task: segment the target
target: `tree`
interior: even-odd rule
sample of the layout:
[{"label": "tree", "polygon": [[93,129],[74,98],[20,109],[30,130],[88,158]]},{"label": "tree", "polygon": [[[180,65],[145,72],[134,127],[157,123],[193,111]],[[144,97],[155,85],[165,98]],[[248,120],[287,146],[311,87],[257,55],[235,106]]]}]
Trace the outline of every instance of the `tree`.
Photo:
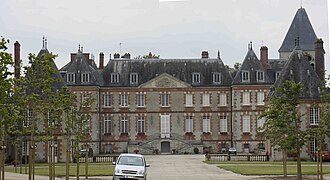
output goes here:
[{"label": "tree", "polygon": [[263,128],[265,133],[266,138],[270,141],[272,146],[278,146],[282,149],[283,155],[283,172],[286,177],[286,163],[287,151],[294,152],[297,156],[297,178],[300,180],[302,179],[301,166],[301,160],[300,158],[301,148],[305,143],[306,135],[306,131],[302,130],[300,126],[301,124],[301,118],[302,116],[297,109],[298,103],[299,105],[300,93],[303,85],[300,83],[296,83],[292,81],[284,81],[283,86],[276,89],[274,95],[270,97],[270,103],[267,108],[265,112],[261,114],[261,117],[265,117],[266,119],[265,123]]},{"label": "tree", "polygon": [[241,63],[236,62],[234,65],[234,69],[236,70],[240,70],[238,69],[241,67]]}]

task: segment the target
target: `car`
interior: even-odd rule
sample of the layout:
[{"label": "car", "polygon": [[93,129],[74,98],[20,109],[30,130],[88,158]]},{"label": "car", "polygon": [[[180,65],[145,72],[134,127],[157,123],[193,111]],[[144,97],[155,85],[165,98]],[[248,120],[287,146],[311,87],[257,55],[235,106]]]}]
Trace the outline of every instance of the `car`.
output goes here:
[{"label": "car", "polygon": [[229,147],[228,153],[231,154],[235,154],[236,156],[237,152],[236,148],[232,147],[230,149]]},{"label": "car", "polygon": [[[322,161],[330,161],[330,151],[321,151],[322,155]],[[318,160],[318,152],[316,151],[313,156],[313,158],[312,156],[313,161],[317,162]]]},{"label": "car", "polygon": [[146,180],[147,178],[147,167],[150,167],[150,165],[146,163],[144,156],[140,154],[135,154],[123,153],[125,154],[120,154],[116,162],[113,162],[113,165],[115,165],[113,176],[113,180],[127,179],[142,180]]}]

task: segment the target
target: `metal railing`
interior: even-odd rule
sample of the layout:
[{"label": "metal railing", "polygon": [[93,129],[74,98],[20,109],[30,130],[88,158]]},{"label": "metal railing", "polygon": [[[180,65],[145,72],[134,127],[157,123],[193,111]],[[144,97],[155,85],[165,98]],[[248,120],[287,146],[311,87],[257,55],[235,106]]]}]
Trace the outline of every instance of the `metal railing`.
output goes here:
[{"label": "metal railing", "polygon": [[215,161],[269,161],[269,156],[267,155],[242,155],[224,154],[209,154],[205,155],[205,157],[206,160]]}]

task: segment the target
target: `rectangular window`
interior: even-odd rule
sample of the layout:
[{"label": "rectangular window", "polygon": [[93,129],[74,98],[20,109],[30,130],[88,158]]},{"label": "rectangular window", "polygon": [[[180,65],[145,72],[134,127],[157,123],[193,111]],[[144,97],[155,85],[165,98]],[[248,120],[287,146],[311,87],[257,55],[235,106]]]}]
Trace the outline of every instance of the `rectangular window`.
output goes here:
[{"label": "rectangular window", "polygon": [[186,116],[185,123],[185,131],[188,132],[193,132],[193,117],[191,116]]},{"label": "rectangular window", "polygon": [[75,81],[75,74],[73,73],[67,73],[67,82],[70,83],[74,83]]},{"label": "rectangular window", "polygon": [[221,84],[221,73],[219,73],[215,72],[214,74],[213,72],[213,84]]},{"label": "rectangular window", "polygon": [[104,119],[104,134],[111,134],[112,132],[112,121],[110,116],[105,116]]},{"label": "rectangular window", "polygon": [[192,106],[193,104],[193,95],[191,93],[187,93],[186,95],[185,93],[185,105],[188,106]]},{"label": "rectangular window", "polygon": [[256,73],[258,83],[259,82],[264,82],[264,72],[262,71],[257,71]]},{"label": "rectangular window", "polygon": [[315,138],[310,142],[310,153],[312,154],[316,153],[317,149],[317,142]]},{"label": "rectangular window", "polygon": [[219,97],[220,99],[220,106],[227,106],[227,94],[225,93],[220,93]]},{"label": "rectangular window", "polygon": [[264,101],[264,92],[257,92],[257,105],[264,105],[265,104]]},{"label": "rectangular window", "polygon": [[82,83],[86,83],[90,82],[90,74],[88,73],[82,73],[81,76],[81,81]]},{"label": "rectangular window", "polygon": [[243,132],[244,133],[250,133],[250,116],[243,116],[243,120],[242,125],[243,123],[243,130],[242,128]]},{"label": "rectangular window", "polygon": [[211,129],[210,125],[211,127],[210,116],[208,115],[204,116],[203,117],[203,132],[208,133],[210,132],[210,127]]},{"label": "rectangular window", "polygon": [[225,116],[220,116],[220,133],[227,133],[228,132],[227,127],[227,117]]},{"label": "rectangular window", "polygon": [[311,107],[310,110],[310,125],[318,125],[319,121],[319,108],[317,107]]},{"label": "rectangular window", "polygon": [[243,100],[242,104],[245,105],[250,105],[250,92],[243,92]]},{"label": "rectangular window", "polygon": [[90,132],[90,119],[89,115],[85,114],[82,121],[82,132],[85,134],[89,134]]},{"label": "rectangular window", "polygon": [[145,105],[145,95],[143,94],[138,94],[137,97],[137,106],[140,107],[144,107]]},{"label": "rectangular window", "polygon": [[249,82],[250,81],[249,78],[249,72],[247,71],[242,71],[242,82]]},{"label": "rectangular window", "polygon": [[82,95],[82,107],[90,107],[91,103],[90,100],[91,102],[91,98],[89,94],[85,93]]},{"label": "rectangular window", "polygon": [[204,106],[210,106],[210,94],[203,94],[202,97],[203,103],[202,101],[203,105]]},{"label": "rectangular window", "polygon": [[119,83],[120,82],[119,75],[118,73],[111,73],[111,80],[110,78],[111,82],[112,83]]},{"label": "rectangular window", "polygon": [[120,132],[123,133],[128,133],[128,121],[127,116],[123,116],[121,119]]},{"label": "rectangular window", "polygon": [[48,113],[48,126],[53,127],[55,127],[56,123],[56,119],[54,110],[49,110]]},{"label": "rectangular window", "polygon": [[138,84],[138,74],[136,73],[131,73],[130,76],[130,84]]},{"label": "rectangular window", "polygon": [[121,94],[121,106],[123,107],[127,107],[128,105],[128,95],[126,94]]},{"label": "rectangular window", "polygon": [[258,130],[256,131],[260,132],[263,132],[265,130],[262,129],[264,125],[265,121],[265,118],[264,117],[262,118],[257,120],[257,126]]},{"label": "rectangular window", "polygon": [[104,104],[103,102],[104,107],[111,107],[111,103],[112,105],[111,100],[111,95],[109,94],[104,94],[103,96],[103,100]]},{"label": "rectangular window", "polygon": [[169,94],[161,94],[161,106],[166,107],[170,106],[169,105]]},{"label": "rectangular window", "polygon": [[137,126],[138,124],[137,132],[140,133],[145,133],[145,121],[144,116],[138,116],[138,121]]},{"label": "rectangular window", "polygon": [[27,109],[26,114],[26,116],[23,122],[23,127],[29,127],[31,125],[33,117],[33,110],[31,109]]},{"label": "rectangular window", "polygon": [[192,76],[192,83],[200,83],[200,73],[193,73]]}]

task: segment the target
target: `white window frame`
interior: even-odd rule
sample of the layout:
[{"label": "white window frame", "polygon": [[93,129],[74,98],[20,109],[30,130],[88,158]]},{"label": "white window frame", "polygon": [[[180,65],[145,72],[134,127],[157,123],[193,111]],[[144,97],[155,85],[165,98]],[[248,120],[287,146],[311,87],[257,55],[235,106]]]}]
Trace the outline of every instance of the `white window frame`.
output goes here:
[{"label": "white window frame", "polygon": [[200,73],[192,73],[192,82],[193,84],[200,83],[200,75],[201,77]]},{"label": "white window frame", "polygon": [[128,117],[127,116],[123,116],[121,117],[120,132],[123,133],[128,133]]},{"label": "white window frame", "polygon": [[242,95],[242,105],[250,105],[251,101],[250,103],[250,92],[243,92]]},{"label": "white window frame", "polygon": [[220,123],[219,121],[220,127],[220,133],[228,133],[228,126],[227,122],[228,124],[227,117],[228,116],[220,116]]},{"label": "white window frame", "polygon": [[141,115],[138,116],[137,128],[137,132],[140,133],[145,133],[145,117]]},{"label": "white window frame", "polygon": [[139,94],[137,94],[137,107],[145,107],[145,94],[141,93]]},{"label": "white window frame", "polygon": [[162,94],[161,95],[161,106],[164,107],[169,107],[170,105],[170,101],[169,103],[170,99],[170,94],[164,93]]},{"label": "white window frame", "polygon": [[47,112],[48,118],[47,116],[48,122],[48,126],[55,127],[56,123],[56,118],[55,120],[54,113],[56,113],[52,110],[48,110],[48,114]]},{"label": "white window frame", "polygon": [[111,116],[104,116],[104,126],[103,131],[104,129],[103,133],[106,134],[112,134],[112,120]]},{"label": "white window frame", "polygon": [[115,84],[120,82],[120,77],[119,73],[111,73],[110,80],[112,84]]},{"label": "white window frame", "polygon": [[250,77],[249,73],[250,75],[249,71],[244,71],[240,72],[242,73],[242,82],[250,82]]},{"label": "white window frame", "polygon": [[67,73],[67,82],[70,83],[75,83],[75,73]]},{"label": "white window frame", "polygon": [[219,105],[222,106],[227,106],[227,93],[220,93],[219,96]]},{"label": "white window frame", "polygon": [[265,93],[263,92],[257,92],[257,105],[265,105],[264,98],[265,97]]},{"label": "white window frame", "polygon": [[203,115],[203,132],[206,133],[210,133],[211,131],[211,123],[210,116],[209,115],[205,115],[204,117]]},{"label": "white window frame", "polygon": [[205,93],[203,94],[202,95],[202,102],[203,106],[210,106],[210,94],[209,93]]},{"label": "white window frame", "polygon": [[129,94],[121,94],[121,107],[128,107],[128,97],[129,99],[128,95]]},{"label": "white window frame", "polygon": [[250,125],[251,127],[250,120],[251,122],[250,117],[249,115],[244,115],[242,119],[242,129],[243,133],[249,133],[251,132],[250,127],[251,129]]},{"label": "white window frame", "polygon": [[90,81],[90,74],[88,73],[81,73],[81,82],[84,83],[89,83]]},{"label": "white window frame", "polygon": [[309,121],[310,125],[318,125],[319,121],[319,108],[317,107],[310,107],[310,116]]},{"label": "white window frame", "polygon": [[312,138],[314,139],[310,141],[310,145],[309,149],[311,154],[315,154],[317,151],[317,142],[315,138]]},{"label": "white window frame", "polygon": [[131,73],[130,76],[130,84],[138,84],[138,73]]},{"label": "white window frame", "polygon": [[193,132],[193,116],[189,115],[185,117],[185,131],[188,132]]},{"label": "white window frame", "polygon": [[256,76],[257,82],[264,82],[265,78],[264,76],[264,72],[262,71],[256,71]]},{"label": "white window frame", "polygon": [[88,104],[88,101],[91,97],[91,95],[87,93],[83,93],[82,96],[82,102],[81,100],[82,104],[82,107],[89,107],[92,105],[90,104],[86,105],[87,102]]},{"label": "white window frame", "polygon": [[186,93],[185,96],[185,106],[190,107],[194,106],[193,105],[193,94],[191,93]]},{"label": "white window frame", "polygon": [[27,109],[26,113],[26,117],[24,119],[23,123],[23,127],[29,127],[31,125],[33,118],[33,110],[31,109]]},{"label": "white window frame", "polygon": [[213,84],[221,84],[222,80],[221,73],[217,72],[214,72],[213,75]]},{"label": "white window frame", "polygon": [[263,117],[257,120],[257,124],[258,132],[264,132],[264,129],[262,129],[265,123],[265,117]]},{"label": "white window frame", "polygon": [[111,107],[112,105],[112,100],[111,102],[112,98],[111,100],[112,96],[111,94],[103,94],[103,107]]},{"label": "white window frame", "polygon": [[91,132],[90,125],[90,117],[88,117],[87,113],[86,115],[85,113],[84,118],[82,121],[82,130],[84,134],[89,134]]}]

